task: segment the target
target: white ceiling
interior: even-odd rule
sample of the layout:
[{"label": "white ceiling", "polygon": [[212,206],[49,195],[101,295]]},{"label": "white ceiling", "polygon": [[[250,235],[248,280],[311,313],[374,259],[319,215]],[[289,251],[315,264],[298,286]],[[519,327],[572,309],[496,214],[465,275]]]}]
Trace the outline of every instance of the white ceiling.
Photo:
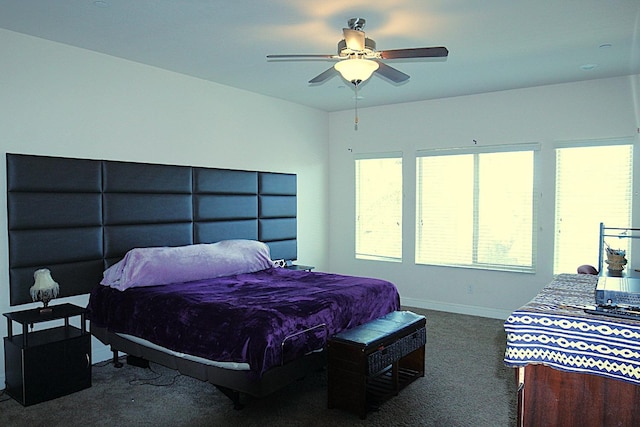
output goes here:
[{"label": "white ceiling", "polygon": [[323,60],[267,62],[267,54],[334,54],[349,17],[366,18],[366,36],[376,41],[378,50],[446,45],[450,52],[446,60],[423,59],[385,61],[390,65],[410,75],[411,79],[402,84],[394,84],[376,75],[360,86],[360,107],[381,105],[640,73],[640,0],[238,0],[0,0],[0,27],[10,30],[95,51],[328,111],[351,109],[354,103],[354,89],[337,75],[320,85],[309,85],[308,81],[331,66],[334,62]]}]

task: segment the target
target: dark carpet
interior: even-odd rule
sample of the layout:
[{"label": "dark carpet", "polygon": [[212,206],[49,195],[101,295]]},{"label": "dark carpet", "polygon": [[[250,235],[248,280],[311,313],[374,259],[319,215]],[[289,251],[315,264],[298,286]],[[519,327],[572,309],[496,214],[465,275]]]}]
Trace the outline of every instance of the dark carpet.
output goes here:
[{"label": "dark carpet", "polygon": [[327,410],[327,384],[326,371],[316,372],[265,398],[255,399],[243,396],[244,410],[234,410],[230,400],[210,384],[185,376],[156,364],[147,369],[126,365],[119,370],[106,361],[93,366],[92,388],[25,408],[5,394],[0,395],[0,424],[7,426],[289,426],[455,426],[514,426],[516,413],[514,372],[502,364],[505,342],[503,321],[499,320],[419,309],[410,309],[427,317],[426,373],[380,407],[378,411],[368,413],[366,420],[360,420],[356,414],[337,409]]}]

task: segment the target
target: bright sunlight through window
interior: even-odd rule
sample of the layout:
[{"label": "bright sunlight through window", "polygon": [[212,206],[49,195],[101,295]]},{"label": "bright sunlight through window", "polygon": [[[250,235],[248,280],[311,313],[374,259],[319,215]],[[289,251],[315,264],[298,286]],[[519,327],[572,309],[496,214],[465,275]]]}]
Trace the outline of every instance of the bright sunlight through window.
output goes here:
[{"label": "bright sunlight through window", "polygon": [[633,166],[633,144],[610,145],[556,148],[556,177],[554,274],[565,273],[576,273],[577,266],[589,264],[598,268],[599,236],[601,222],[610,227],[631,227],[632,176]]},{"label": "bright sunlight through window", "polygon": [[400,262],[402,258],[402,158],[400,157],[356,159],[355,163],[356,179],[356,258]]},{"label": "bright sunlight through window", "polygon": [[534,152],[531,146],[521,147],[505,147],[486,152],[444,153],[438,151],[426,152],[417,159],[416,263],[518,271],[533,271],[534,267]]}]

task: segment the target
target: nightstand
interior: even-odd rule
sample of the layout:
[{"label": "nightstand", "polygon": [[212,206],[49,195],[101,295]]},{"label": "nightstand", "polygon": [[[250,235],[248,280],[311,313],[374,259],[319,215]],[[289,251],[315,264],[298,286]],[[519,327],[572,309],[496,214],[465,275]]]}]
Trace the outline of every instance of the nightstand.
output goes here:
[{"label": "nightstand", "polygon": [[[7,318],[8,336],[4,338],[5,373],[6,393],[25,406],[34,404],[66,395],[87,388],[91,386],[91,335],[87,332],[85,324],[85,309],[68,303],[50,306],[50,312],[41,312],[39,308],[2,314]],[[28,327],[36,323],[64,319],[64,325],[30,332]],[[81,328],[79,329],[69,324],[69,317],[81,316]],[[12,321],[22,325],[22,334],[14,336]]]},{"label": "nightstand", "polygon": [[300,265],[293,264],[288,266],[287,266],[284,268],[291,270],[297,270],[310,271],[314,269],[315,268],[314,266]]}]

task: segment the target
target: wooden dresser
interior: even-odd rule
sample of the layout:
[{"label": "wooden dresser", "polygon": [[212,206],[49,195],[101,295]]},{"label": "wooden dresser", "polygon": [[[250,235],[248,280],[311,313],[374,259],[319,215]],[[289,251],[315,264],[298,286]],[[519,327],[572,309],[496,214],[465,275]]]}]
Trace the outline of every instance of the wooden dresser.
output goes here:
[{"label": "wooden dresser", "polygon": [[594,292],[599,277],[585,274],[560,274],[526,305],[513,312],[504,323],[507,339],[505,363],[515,369],[518,389],[518,426],[562,426],[573,427],[640,426],[640,323],[640,319],[618,318],[594,314],[584,309],[595,303]]}]

